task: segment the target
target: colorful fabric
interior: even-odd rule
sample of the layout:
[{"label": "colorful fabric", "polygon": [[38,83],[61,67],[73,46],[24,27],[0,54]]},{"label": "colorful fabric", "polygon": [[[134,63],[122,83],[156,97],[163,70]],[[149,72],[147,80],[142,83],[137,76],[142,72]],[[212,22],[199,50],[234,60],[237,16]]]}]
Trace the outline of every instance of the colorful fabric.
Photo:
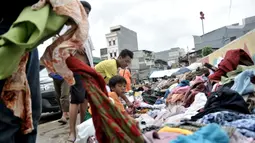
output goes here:
[{"label": "colorful fabric", "polygon": [[247,70],[246,70],[241,73],[235,77],[234,82],[235,80],[234,84],[231,89],[237,91],[240,95],[244,95],[255,92],[255,86],[251,81],[252,78],[255,77],[255,69],[249,69]]},{"label": "colorful fabric", "polygon": [[227,72],[228,72],[232,71],[236,69],[238,65],[245,65],[249,66],[254,65],[253,61],[252,60],[248,54],[242,49],[234,49],[236,50],[231,50],[227,51],[227,52],[224,58],[220,63],[218,67],[218,70],[213,74],[209,76],[209,79],[212,80],[220,81],[221,80],[221,76],[225,76]]},{"label": "colorful fabric", "polygon": [[255,138],[255,115],[245,114],[241,114],[233,112],[223,111],[221,112],[212,113],[207,115],[206,115],[197,122],[205,124],[213,123],[216,123],[220,125],[234,127],[236,127],[238,131],[244,135],[244,136],[251,137]]},{"label": "colorful fabric", "polygon": [[31,10],[31,7],[26,7],[21,13],[17,19],[12,25],[8,31],[8,32],[0,36],[0,66],[1,64],[0,73],[0,79],[5,79],[11,76],[15,72],[16,72],[19,67],[18,66],[22,57],[26,51],[30,51],[37,47],[42,41],[46,40],[56,34],[61,28],[67,20],[67,18],[62,16],[57,15],[51,10],[49,5],[46,6],[39,10],[35,11]]},{"label": "colorful fabric", "polygon": [[32,108],[30,90],[28,83],[26,79],[26,65],[28,60],[29,54],[30,53],[26,53],[22,58],[19,65],[18,71],[12,74],[12,76],[8,78],[5,84],[1,94],[1,98],[6,106],[7,108],[11,109],[12,112],[13,110],[14,115],[22,119],[22,122],[21,131],[25,134],[32,132],[33,128],[32,112]]},{"label": "colorful fabric", "polygon": [[[50,0],[52,6],[57,15],[63,15],[69,17],[71,21],[72,20],[71,24],[71,28],[63,35],[61,36],[57,39],[51,45],[46,48],[45,52],[41,58],[40,60],[42,64],[46,67],[49,73],[56,73],[63,77],[69,85],[74,85],[75,82],[72,71],[68,68],[65,62],[68,57],[76,54],[76,52],[81,51],[85,52],[84,49],[85,44],[84,44],[87,39],[88,35],[88,27],[89,27],[88,23],[87,14],[83,6],[79,0],[60,0],[62,1],[54,0]],[[46,0],[40,0],[37,4],[33,6],[35,9],[39,8],[43,6]]]},{"label": "colorful fabric", "polygon": [[164,127],[158,131],[159,133],[163,132],[176,133],[182,134],[185,135],[189,135],[193,134],[193,132],[185,129],[177,128],[172,128],[165,126],[167,127]]},{"label": "colorful fabric", "polygon": [[227,134],[219,125],[215,124],[210,124],[206,126],[201,128],[201,129],[194,133],[194,134],[186,136],[182,135],[178,136],[179,137],[175,140],[169,142],[172,143],[229,143],[229,139],[230,140]]},{"label": "colorful fabric", "polygon": [[54,73],[50,73],[49,76],[54,79],[59,80],[63,80],[63,78],[59,75]]},{"label": "colorful fabric", "polygon": [[140,131],[137,127],[137,123],[125,112],[121,112],[109,99],[107,96],[107,91],[106,91],[104,79],[93,69],[79,60],[74,57],[69,57],[66,61],[69,69],[74,72],[82,75],[83,79],[84,86],[87,92],[88,98],[89,103],[92,109],[92,115],[93,121],[96,131],[96,136],[99,143],[132,143],[143,142],[144,140]]},{"label": "colorful fabric", "polygon": [[106,60],[99,63],[95,66],[95,70],[99,73],[101,74],[101,75],[104,79],[106,83],[107,85],[110,79],[111,78],[116,75],[117,75],[118,71],[117,66],[117,61],[114,59],[109,59],[111,60]]},{"label": "colorful fabric", "polygon": [[158,133],[155,131],[152,131],[145,133],[144,136],[146,143],[167,143],[172,140],[176,139],[179,135],[180,135],[182,134],[174,133],[169,133],[161,132],[163,133]]},{"label": "colorful fabric", "polygon": [[31,7],[27,7],[23,10],[18,18],[11,27],[8,32],[1,36],[0,41],[0,66],[1,64],[0,73],[0,79],[4,79],[7,78],[1,94],[1,98],[8,108],[12,110],[15,116],[21,118],[22,122],[21,121],[22,126],[21,131],[25,134],[30,133],[33,129],[31,105],[31,98],[29,86],[27,82],[26,71],[26,65],[29,54],[26,52],[30,51],[38,45],[43,41],[54,35],[63,25],[66,22],[67,18],[62,16],[58,16],[51,10],[49,5],[46,6],[36,11],[31,10]]}]

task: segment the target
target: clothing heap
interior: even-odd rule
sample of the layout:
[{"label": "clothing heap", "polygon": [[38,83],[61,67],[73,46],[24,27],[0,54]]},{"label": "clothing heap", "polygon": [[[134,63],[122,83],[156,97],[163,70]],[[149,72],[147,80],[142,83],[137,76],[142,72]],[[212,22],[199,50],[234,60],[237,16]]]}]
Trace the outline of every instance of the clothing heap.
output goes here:
[{"label": "clothing heap", "polygon": [[218,68],[215,72],[208,76],[206,76],[198,70],[194,71],[188,71],[181,75],[177,76],[178,82],[174,82],[176,78],[164,79],[159,82],[153,83],[150,86],[152,87],[139,92],[134,95],[136,100],[134,105],[136,106],[136,111],[134,116],[139,123],[139,126],[142,130],[145,141],[149,143],[153,143],[157,142],[164,143],[198,142],[219,143],[245,143],[243,142],[251,143],[251,142],[255,143],[255,109],[255,67],[253,62],[247,53],[241,49],[229,50],[226,54],[223,60],[219,63]]}]

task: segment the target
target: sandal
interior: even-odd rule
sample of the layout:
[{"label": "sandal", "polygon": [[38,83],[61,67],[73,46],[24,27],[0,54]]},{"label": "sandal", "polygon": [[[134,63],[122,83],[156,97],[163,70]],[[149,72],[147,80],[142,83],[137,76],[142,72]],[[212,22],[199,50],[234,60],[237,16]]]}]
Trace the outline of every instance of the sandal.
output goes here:
[{"label": "sandal", "polygon": [[63,124],[67,124],[67,120],[64,118],[60,118],[62,119],[58,120],[58,122]]}]

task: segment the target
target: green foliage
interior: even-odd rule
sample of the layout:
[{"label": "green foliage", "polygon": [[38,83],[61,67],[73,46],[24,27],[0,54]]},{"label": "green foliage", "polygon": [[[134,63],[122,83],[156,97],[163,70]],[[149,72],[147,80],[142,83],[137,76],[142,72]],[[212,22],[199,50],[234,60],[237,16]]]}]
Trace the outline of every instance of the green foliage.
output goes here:
[{"label": "green foliage", "polygon": [[204,47],[202,50],[202,56],[204,57],[212,53],[213,51],[211,47]]}]

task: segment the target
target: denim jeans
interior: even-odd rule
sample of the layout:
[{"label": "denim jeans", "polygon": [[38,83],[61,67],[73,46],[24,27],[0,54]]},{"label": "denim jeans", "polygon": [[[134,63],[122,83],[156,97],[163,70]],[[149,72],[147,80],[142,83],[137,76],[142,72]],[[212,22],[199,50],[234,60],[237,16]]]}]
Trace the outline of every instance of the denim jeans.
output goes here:
[{"label": "denim jeans", "polygon": [[[0,143],[36,143],[37,127],[41,114],[41,97],[40,92],[39,71],[39,61],[38,52],[37,48],[30,52],[30,53],[26,71],[27,75],[28,82],[30,87],[31,94],[32,108],[32,113],[34,129],[31,133],[25,135],[20,132],[21,124],[21,119],[17,117],[14,116],[12,111],[7,108],[6,107],[0,99]],[[0,94],[2,91],[2,89],[4,85],[5,80],[0,80]]]}]

